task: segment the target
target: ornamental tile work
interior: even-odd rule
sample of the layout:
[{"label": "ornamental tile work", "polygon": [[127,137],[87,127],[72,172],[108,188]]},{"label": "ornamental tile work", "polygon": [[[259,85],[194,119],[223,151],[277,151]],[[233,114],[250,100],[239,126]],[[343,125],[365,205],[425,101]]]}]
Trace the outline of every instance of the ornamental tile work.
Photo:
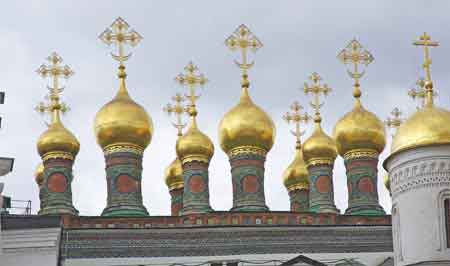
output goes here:
[{"label": "ornamental tile work", "polygon": [[333,165],[323,164],[317,164],[315,165],[309,165],[308,167],[310,187],[309,195],[310,205],[310,211],[320,213],[339,213],[334,203],[333,178]]},{"label": "ornamental tile work", "polygon": [[62,158],[50,158],[44,162],[44,181],[43,185],[40,189],[41,204],[39,214],[44,215],[67,214],[77,215],[78,211],[74,207],[72,201],[72,197],[71,184],[73,179],[72,170],[73,160]]},{"label": "ornamental tile work", "polygon": [[263,225],[265,226],[249,226],[217,227],[175,228],[117,229],[113,230],[107,229],[64,229],[63,234],[62,259],[129,257],[220,256],[225,255],[252,254],[322,253],[392,252],[392,242],[390,226],[325,226],[321,227],[313,226],[290,226],[282,227]]},{"label": "ornamental tile work", "polygon": [[347,172],[347,182],[349,198],[348,201],[348,207],[345,214],[360,215],[381,215],[385,213],[383,209],[379,204],[378,200],[377,181],[377,177],[378,169],[377,171],[378,158],[367,156],[355,157],[344,159]]},{"label": "ornamental tile work", "polygon": [[171,196],[171,215],[174,216],[178,216],[183,206],[183,197],[184,189],[182,188],[176,188],[178,189],[173,189],[169,192]]},{"label": "ornamental tile work", "polygon": [[309,211],[309,190],[303,189],[297,189],[289,191],[290,203],[290,210],[293,212],[305,212]]},{"label": "ornamental tile work", "polygon": [[183,164],[183,178],[185,184],[182,199],[183,203],[183,207],[179,213],[183,214],[204,213],[212,211],[209,200],[209,183],[208,164],[204,162],[192,161]]},{"label": "ornamental tile work", "polygon": [[119,150],[119,151],[105,154],[107,182],[107,205],[102,214],[104,216],[121,216],[125,215],[134,216],[146,216],[148,213],[142,202],[141,184],[142,162],[142,154],[130,151]]},{"label": "ornamental tile work", "polygon": [[264,170],[265,157],[254,153],[240,153],[230,158],[233,192],[233,206],[231,211],[262,211],[269,210],[265,203],[264,186]]}]

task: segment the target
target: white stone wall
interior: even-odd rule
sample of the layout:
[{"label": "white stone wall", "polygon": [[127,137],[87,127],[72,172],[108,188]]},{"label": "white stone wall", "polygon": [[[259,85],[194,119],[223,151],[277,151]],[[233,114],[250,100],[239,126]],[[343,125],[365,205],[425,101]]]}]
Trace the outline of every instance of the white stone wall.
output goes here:
[{"label": "white stone wall", "polygon": [[51,228],[49,229],[36,229],[12,230],[2,231],[2,244],[0,248],[2,251],[0,259],[0,266],[56,266],[58,261],[60,233],[60,228]]},{"label": "white stone wall", "polygon": [[391,180],[392,202],[392,220],[394,255],[396,266],[408,265],[425,262],[419,265],[441,265],[439,264],[431,264],[431,261],[445,261],[444,265],[450,265],[450,251],[447,247],[445,240],[445,232],[443,210],[443,201],[445,196],[450,196],[450,145],[424,147],[402,152],[388,159],[386,164]]}]

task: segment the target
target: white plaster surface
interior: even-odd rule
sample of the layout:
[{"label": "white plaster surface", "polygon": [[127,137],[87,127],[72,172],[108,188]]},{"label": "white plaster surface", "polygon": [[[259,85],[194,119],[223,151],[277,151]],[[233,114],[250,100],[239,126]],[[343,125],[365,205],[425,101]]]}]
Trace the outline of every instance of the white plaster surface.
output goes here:
[{"label": "white plaster surface", "polygon": [[450,190],[450,144],[442,146],[424,147],[399,153],[388,159],[386,166],[390,174],[391,180],[392,202],[393,208],[398,208],[393,213],[392,221],[395,260],[397,266],[411,265],[418,263],[425,263],[419,265],[433,265],[430,261],[447,261],[442,265],[450,265],[450,250],[446,247],[444,235],[445,233],[442,222],[443,217],[441,213],[443,210],[439,195]]}]

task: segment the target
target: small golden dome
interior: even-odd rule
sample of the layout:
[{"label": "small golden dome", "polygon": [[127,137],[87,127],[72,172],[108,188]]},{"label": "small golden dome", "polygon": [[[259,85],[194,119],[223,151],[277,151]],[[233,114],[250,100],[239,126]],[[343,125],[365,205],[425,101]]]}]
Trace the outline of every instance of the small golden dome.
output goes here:
[{"label": "small golden dome", "polygon": [[316,122],[316,126],[315,130],[311,136],[304,142],[303,147],[303,154],[305,162],[309,163],[308,162],[314,159],[324,159],[332,161],[336,160],[337,154],[336,142],[323,131],[319,122]]},{"label": "small golden dome", "polygon": [[214,151],[214,147],[212,142],[209,137],[200,131],[197,126],[195,118],[193,118],[190,126],[183,136],[179,137],[179,138],[176,144],[176,150],[178,157],[183,161],[187,158],[201,158],[204,160],[209,161],[213,155]]},{"label": "small golden dome", "polygon": [[177,158],[165,169],[165,180],[166,184],[170,190],[181,188],[185,187],[184,186],[183,172],[182,165],[181,161]]},{"label": "small golden dome", "polygon": [[43,163],[40,163],[37,167],[35,171],[35,180],[38,186],[41,187],[44,181],[44,171],[45,169]]},{"label": "small golden dome", "polygon": [[76,156],[79,150],[80,146],[79,142],[73,134],[68,130],[64,126],[60,121],[58,114],[55,121],[51,123],[47,130],[39,137],[37,144],[37,150],[41,157],[50,152],[66,152]]},{"label": "small golden dome", "polygon": [[295,158],[289,166],[283,173],[283,182],[288,191],[299,189],[309,189],[309,181],[308,176],[309,174],[305,162],[303,158],[303,153],[300,146],[296,151]]},{"label": "small golden dome", "polygon": [[386,175],[384,177],[384,184],[387,190],[390,192],[390,180],[389,175],[387,172]]},{"label": "small golden dome", "polygon": [[394,137],[391,150],[391,155],[398,152],[414,148],[431,145],[450,144],[450,112],[442,108],[440,108],[430,104],[420,109],[404,122],[399,127]]},{"label": "small golden dome", "polygon": [[272,147],[274,143],[275,133],[275,127],[272,120],[261,108],[254,104],[248,94],[248,89],[244,87],[239,103],[229,111],[225,115],[221,121],[219,127],[219,138],[222,149],[227,153],[233,149],[238,147],[247,146],[257,147],[263,149],[268,152]]},{"label": "small golden dome", "polygon": [[96,115],[95,120],[94,127],[98,143],[103,149],[111,144],[124,143],[128,143],[136,145],[144,149],[148,146],[152,138],[153,130],[152,120],[142,106],[141,106],[132,100],[127,91],[124,78],[120,78],[120,86],[119,91],[115,97],[101,108]]},{"label": "small golden dome", "polygon": [[357,98],[354,109],[339,120],[335,126],[333,134],[336,144],[338,153],[342,156],[349,151],[359,149],[369,149],[374,150],[381,154],[385,146],[385,128],[383,122],[378,119],[376,115],[364,109],[364,108]]}]

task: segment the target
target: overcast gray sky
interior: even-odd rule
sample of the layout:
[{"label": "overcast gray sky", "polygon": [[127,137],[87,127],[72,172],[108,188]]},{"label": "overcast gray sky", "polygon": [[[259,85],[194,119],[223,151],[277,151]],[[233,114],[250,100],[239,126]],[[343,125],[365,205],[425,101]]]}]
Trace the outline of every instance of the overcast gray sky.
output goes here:
[{"label": "overcast gray sky", "polygon": [[[213,140],[216,150],[210,166],[210,190],[212,207],[216,210],[228,210],[232,205],[232,191],[228,160],[219,146],[217,128],[222,115],[237,102],[240,92],[240,73],[232,61],[238,57],[226,49],[223,42],[240,24],[245,23],[265,45],[253,57],[257,63],[250,73],[252,98],[276,121],[277,133],[275,144],[267,159],[265,188],[267,203],[272,210],[289,210],[289,199],[281,179],[282,173],[292,159],[295,141],[281,117],[293,100],[299,100],[305,107],[309,99],[299,89],[310,74],[316,70],[334,90],[323,107],[324,127],[330,135],[334,125],[352,106],[352,82],[335,56],[353,38],[357,38],[375,57],[362,81],[363,105],[384,120],[395,105],[410,115],[417,104],[408,98],[407,91],[422,74],[422,51],[410,44],[425,31],[441,43],[441,47],[432,51],[433,64],[432,73],[439,95],[437,104],[449,108],[449,77],[446,66],[450,52],[450,2],[425,0],[332,1],[69,1],[36,1],[6,1],[0,11],[0,50],[2,54],[0,68],[0,88],[7,93],[5,105],[0,106],[0,114],[3,118],[3,127],[0,132],[0,156],[16,157],[14,172],[2,178],[6,185],[5,194],[21,200],[32,200],[34,213],[38,207],[38,190],[33,174],[40,159],[36,150],[36,140],[45,129],[44,119],[32,110],[47,92],[45,82],[34,72],[52,51],[57,51],[76,73],[68,82],[63,98],[71,107],[71,112],[64,117],[64,123],[79,139],[82,146],[74,167],[73,200],[81,215],[99,215],[106,204],[106,186],[103,155],[95,140],[93,122],[96,112],[115,95],[118,85],[116,78],[117,65],[109,55],[110,49],[96,38],[116,17],[121,16],[144,37],[127,66],[129,91],[133,98],[147,109],[153,120],[155,129],[152,142],[145,152],[142,191],[145,205],[153,216],[170,214],[170,199],[163,177],[163,169],[174,159],[176,132],[161,108],[175,92],[182,91],[173,79],[189,61],[193,60],[210,81],[202,92],[202,97],[199,102],[199,126]],[[343,212],[347,205],[346,178],[342,159],[337,159],[334,173],[335,202]],[[390,198],[382,183],[383,172],[380,161],[388,155],[389,145],[380,159],[378,188],[382,206],[390,213]]]}]

